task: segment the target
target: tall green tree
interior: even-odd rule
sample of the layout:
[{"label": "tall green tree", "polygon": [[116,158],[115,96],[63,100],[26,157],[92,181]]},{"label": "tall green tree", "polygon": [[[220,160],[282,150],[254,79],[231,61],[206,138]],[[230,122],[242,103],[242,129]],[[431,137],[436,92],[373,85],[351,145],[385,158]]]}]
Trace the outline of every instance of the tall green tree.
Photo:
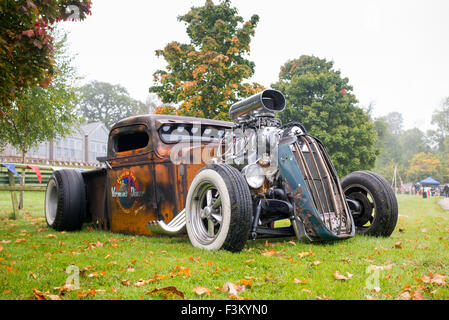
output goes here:
[{"label": "tall green tree", "polygon": [[403,132],[403,122],[404,122],[402,113],[397,112],[391,112],[382,118],[388,124],[391,134],[398,136]]},{"label": "tall green tree", "polygon": [[79,99],[77,105],[77,112],[79,116],[84,118],[87,122],[95,122],[99,121],[104,123],[110,129],[115,123],[124,118],[138,114],[147,113],[145,104],[130,97],[128,91],[122,85],[113,85],[109,83],[96,81],[93,81],[79,88]]},{"label": "tall green tree", "polygon": [[333,69],[333,62],[313,56],[304,55],[299,58],[288,61],[282,66],[278,83],[273,84],[273,88],[277,89],[285,94],[287,102],[286,110],[278,115],[284,123],[295,121],[301,122],[309,133],[319,138],[324,144],[331,157],[340,176],[345,175],[352,171],[362,169],[372,169],[376,158],[376,150],[375,146],[376,136],[374,125],[369,116],[363,109],[357,106],[358,101],[353,93],[348,79],[342,77],[340,71]]},{"label": "tall green tree", "polygon": [[389,139],[391,135],[391,131],[389,125],[385,120],[383,117],[374,120],[374,127],[377,134],[376,145],[377,150],[378,148],[379,154],[387,153],[384,151],[386,151],[389,145]]},{"label": "tall green tree", "polygon": [[54,75],[56,66],[54,50],[54,43],[51,31],[55,23],[62,20],[82,20],[90,14],[91,0],[0,0],[0,7],[0,117],[4,115],[22,93],[27,94],[28,89],[38,85],[45,87],[50,83]]},{"label": "tall green tree", "polygon": [[174,107],[165,106],[158,108],[156,112],[175,112],[179,115],[184,115],[215,119],[229,119],[228,111],[230,106],[240,99],[251,95],[261,90],[261,86],[256,83],[245,83],[244,79],[249,79],[254,73],[254,63],[246,58],[250,51],[250,42],[260,17],[253,15],[246,23],[238,13],[238,9],[231,7],[231,0],[223,0],[216,4],[211,0],[207,0],[203,7],[194,7],[186,14],[178,17],[179,21],[185,23],[190,42],[185,44],[174,41],[170,43],[162,50],[157,50],[156,55],[165,59],[167,63],[166,69],[154,72],[154,86],[150,87],[150,92],[157,93],[164,104],[178,105],[177,111]]},{"label": "tall green tree", "polygon": [[[378,140],[376,144],[379,150],[379,155],[376,161],[375,171],[381,174],[390,181],[396,168],[400,177],[406,182],[416,182],[421,177],[425,175],[437,176],[444,180],[446,173],[444,168],[446,161],[445,154],[440,151],[438,139],[442,136],[438,131],[428,130],[426,134],[418,128],[414,128],[406,130],[402,129],[403,118],[401,114],[394,112],[375,119],[375,127],[377,132]],[[429,164],[436,163],[435,158],[442,165],[433,167]]]},{"label": "tall green tree", "polygon": [[389,180],[393,177],[395,166],[398,170],[399,174],[404,179],[407,175],[407,169],[411,160],[415,154],[422,152],[430,152],[425,133],[417,128],[407,130],[403,130],[403,115],[397,112],[392,112],[384,116],[378,118],[374,121],[378,139],[376,145],[379,150],[379,154],[376,160],[375,170]]},{"label": "tall green tree", "polygon": [[434,132],[434,139],[438,144],[438,148],[441,153],[449,154],[449,96],[442,104],[440,108],[435,111],[432,116],[432,124],[436,125],[437,129]]},{"label": "tall green tree", "polygon": [[[56,63],[53,80],[52,84],[45,88],[35,87],[25,90],[18,100],[16,100],[0,119],[0,136],[5,143],[9,143],[21,153],[22,157],[22,162],[25,163],[26,154],[34,147],[40,143],[46,141],[68,134],[73,125],[77,123],[77,118],[74,114],[74,110],[76,98],[74,87],[77,79],[76,71],[72,64],[72,57],[65,51],[66,35],[59,34],[55,43],[55,55]],[[25,170],[22,170],[21,185],[24,185],[24,178]],[[22,204],[23,193],[21,193],[20,208]]]},{"label": "tall green tree", "polygon": [[392,181],[395,169],[397,168],[401,177],[405,175],[405,169],[399,163],[399,159],[401,155],[401,150],[398,136],[392,133],[391,122],[387,120],[389,116],[383,116],[374,120],[375,129],[377,133],[376,147],[379,153],[376,159],[374,171],[380,174],[389,181]]},{"label": "tall green tree", "polygon": [[422,153],[427,153],[432,151],[427,143],[426,133],[417,128],[411,128],[413,129],[404,130],[399,137],[399,143],[401,147],[401,160],[404,164],[408,162],[412,159],[415,154]]}]

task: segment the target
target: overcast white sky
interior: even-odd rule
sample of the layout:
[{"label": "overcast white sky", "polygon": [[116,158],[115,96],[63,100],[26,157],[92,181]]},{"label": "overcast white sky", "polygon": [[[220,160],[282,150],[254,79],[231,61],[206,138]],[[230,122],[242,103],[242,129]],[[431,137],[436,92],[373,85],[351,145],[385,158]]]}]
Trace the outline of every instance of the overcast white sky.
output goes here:
[{"label": "overcast white sky", "polygon": [[[247,21],[255,12],[261,18],[251,45],[250,59],[256,63],[256,72],[252,79],[268,87],[277,80],[281,65],[289,59],[296,58],[303,54],[313,55],[335,61],[335,67],[348,77],[361,106],[374,102],[374,117],[397,111],[403,114],[406,128],[417,127],[423,130],[430,128],[431,114],[449,94],[449,0],[408,1],[392,0],[388,1],[378,0],[233,0],[232,4],[239,9],[239,13]],[[152,84],[152,73],[165,65],[163,60],[156,57],[154,52],[172,41],[188,42],[184,24],[177,21],[177,17],[187,12],[190,7],[203,5],[206,0],[173,0],[155,1],[133,0],[93,0],[93,14],[82,22],[64,23],[64,28],[70,32],[71,50],[77,54],[76,65],[86,81],[97,80],[124,85],[134,98],[144,101]]]}]

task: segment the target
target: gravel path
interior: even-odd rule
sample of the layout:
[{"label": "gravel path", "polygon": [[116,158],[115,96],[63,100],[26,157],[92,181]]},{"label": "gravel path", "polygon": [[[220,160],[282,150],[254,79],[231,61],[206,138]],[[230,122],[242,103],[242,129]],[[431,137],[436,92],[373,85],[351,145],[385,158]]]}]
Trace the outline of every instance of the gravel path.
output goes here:
[{"label": "gravel path", "polygon": [[449,198],[442,198],[444,199],[440,199],[438,202],[442,208],[443,207],[446,211],[449,211]]}]

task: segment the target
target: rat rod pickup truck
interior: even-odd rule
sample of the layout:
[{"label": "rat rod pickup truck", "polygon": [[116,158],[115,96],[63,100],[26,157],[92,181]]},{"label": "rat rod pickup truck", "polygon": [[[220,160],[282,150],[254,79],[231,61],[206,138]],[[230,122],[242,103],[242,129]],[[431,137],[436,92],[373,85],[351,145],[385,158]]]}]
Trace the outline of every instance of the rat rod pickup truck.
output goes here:
[{"label": "rat rod pickup truck", "polygon": [[105,164],[104,168],[89,171],[69,170],[56,170],[48,183],[45,200],[45,212],[48,225],[56,230],[80,230],[85,222],[92,222],[97,228],[119,233],[148,236],[181,234],[186,232],[193,246],[211,250],[223,249],[235,252],[242,250],[248,239],[291,237],[313,241],[331,241],[353,237],[355,233],[377,236],[390,236],[396,226],[398,215],[397,199],[387,180],[372,172],[359,171],[349,174],[340,181],[333,165],[321,142],[307,133],[303,125],[299,123],[282,124],[274,115],[285,108],[285,98],[278,90],[267,90],[235,104],[230,109],[231,122],[163,115],[145,115],[125,119],[114,125],[109,134],[107,157],[101,160]]}]

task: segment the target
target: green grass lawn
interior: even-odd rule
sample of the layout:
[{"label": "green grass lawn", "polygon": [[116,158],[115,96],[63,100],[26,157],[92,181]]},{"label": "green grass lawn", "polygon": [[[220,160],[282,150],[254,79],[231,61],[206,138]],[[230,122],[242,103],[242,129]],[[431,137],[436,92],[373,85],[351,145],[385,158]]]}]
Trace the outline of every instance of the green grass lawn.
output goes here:
[{"label": "green grass lawn", "polygon": [[[426,199],[410,196],[398,196],[400,217],[397,228],[390,238],[376,238],[360,236],[345,241],[333,243],[320,243],[298,242],[292,239],[249,241],[242,253],[234,254],[224,251],[210,252],[193,248],[187,238],[151,238],[94,231],[87,225],[81,232],[61,233],[48,229],[43,214],[43,193],[27,192],[25,198],[25,209],[18,220],[9,220],[11,209],[10,193],[0,191],[0,299],[36,299],[33,288],[42,292],[49,298],[62,295],[64,299],[163,299],[165,294],[149,293],[155,289],[173,286],[188,299],[228,299],[233,298],[256,299],[410,299],[449,299],[449,279],[444,278],[449,275],[449,215],[438,206],[436,198]],[[80,290],[62,291],[55,288],[64,286],[68,277],[77,271],[66,271],[72,265],[80,270]],[[228,282],[246,287],[235,296],[220,290]],[[206,293],[199,295],[193,290],[197,287],[207,288]],[[335,277],[337,271],[348,279],[340,280]],[[170,300],[178,295],[167,295]]]}]

